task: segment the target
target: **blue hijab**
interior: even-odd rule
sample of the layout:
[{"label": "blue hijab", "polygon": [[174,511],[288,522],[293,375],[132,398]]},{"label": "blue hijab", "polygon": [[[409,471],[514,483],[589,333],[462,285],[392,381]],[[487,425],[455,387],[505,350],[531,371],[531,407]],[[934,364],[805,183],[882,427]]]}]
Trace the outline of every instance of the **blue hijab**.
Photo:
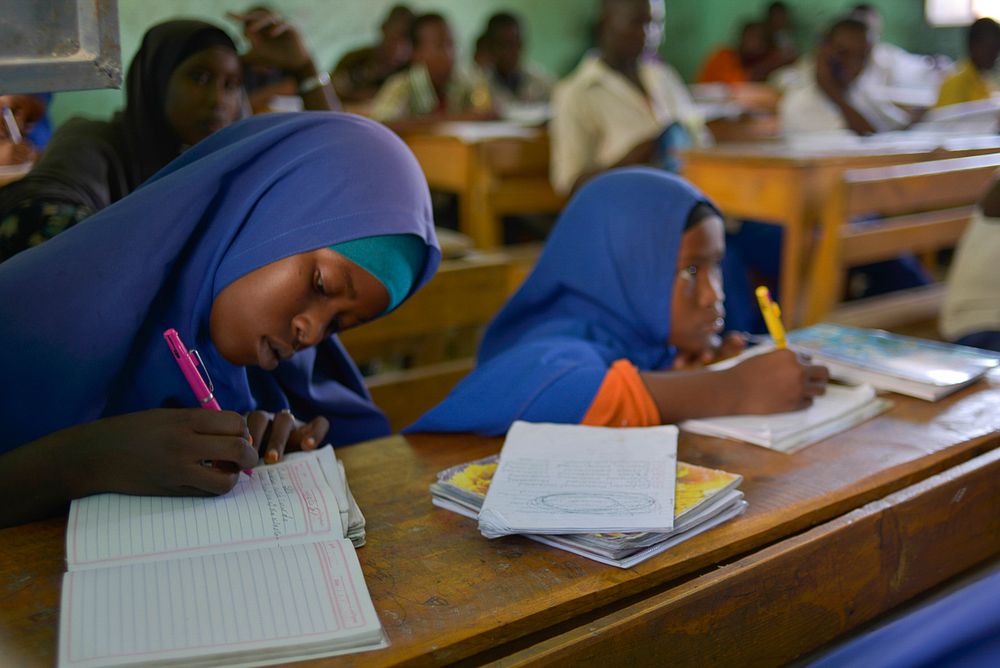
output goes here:
[{"label": "blue hijab", "polygon": [[579,423],[594,399],[609,367],[618,359],[628,359],[641,370],[661,369],[670,363],[674,354],[669,344],[671,299],[680,239],[689,214],[697,204],[708,201],[684,180],[664,172],[641,167],[611,171],[590,181],[572,198],[551,234],[535,268],[490,325],[481,344],[476,369],[458,385],[446,399],[405,431],[468,431],[491,435],[504,434],[514,420]]},{"label": "blue hijab", "polygon": [[214,133],[165,167],[133,193],[44,244],[0,263],[0,370],[0,423],[4,427],[0,453],[63,428],[112,415],[164,406],[195,406],[195,402],[161,335],[166,328],[175,327],[186,344],[199,349],[222,407],[237,411],[290,407],[299,418],[328,417],[334,442],[350,442],[390,433],[386,419],[372,404],[356,368],[335,337],[298,354],[271,373],[236,366],[223,359],[210,341],[208,325],[212,302],[223,288],[251,271],[282,258],[373,235],[414,234],[427,244],[426,260],[410,293],[432,277],[440,261],[426,182],[413,155],[395,134],[378,124],[353,115],[317,112],[253,117]]}]

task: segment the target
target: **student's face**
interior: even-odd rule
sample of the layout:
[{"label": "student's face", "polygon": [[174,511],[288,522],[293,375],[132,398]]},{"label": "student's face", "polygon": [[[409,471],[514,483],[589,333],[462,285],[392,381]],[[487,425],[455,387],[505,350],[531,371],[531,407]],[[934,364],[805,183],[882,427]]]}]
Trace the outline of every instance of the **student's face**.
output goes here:
[{"label": "student's face", "polygon": [[976,67],[981,70],[988,70],[993,69],[1000,55],[1000,37],[991,37],[979,40],[977,43],[970,45],[969,53],[970,59]]},{"label": "student's face", "polygon": [[835,32],[829,39],[826,50],[838,77],[844,85],[851,84],[862,72],[867,62],[871,48],[867,34],[860,30],[842,29]]},{"label": "student's face", "polygon": [[674,282],[671,309],[671,329],[669,343],[683,353],[694,354],[705,351],[717,344],[718,336],[722,329],[724,314],[721,263],[725,248],[724,227],[721,219],[714,215],[706,218],[683,234],[678,258],[678,271]]},{"label": "student's face", "polygon": [[454,44],[451,33],[447,25],[441,22],[434,22],[425,25],[420,29],[417,42],[414,46],[413,61],[425,64],[433,82],[437,85],[444,85],[450,78],[454,63]]},{"label": "student's face", "polygon": [[509,75],[514,73],[518,70],[522,47],[522,41],[519,27],[512,25],[506,25],[497,30],[492,42],[492,54],[495,66],[498,72],[503,75]]},{"label": "student's face", "polygon": [[772,31],[776,32],[784,30],[789,26],[789,16],[785,7],[779,5],[771,7],[768,12],[767,19],[768,26]]},{"label": "student's face", "polygon": [[761,24],[756,24],[746,27],[742,33],[739,48],[740,55],[746,60],[758,60],[768,54],[770,48],[765,27]]},{"label": "student's face", "polygon": [[637,59],[647,50],[656,51],[662,38],[663,6],[659,0],[635,0],[631,2],[610,3],[602,25],[602,34],[601,47],[605,54],[616,60],[630,60]]},{"label": "student's face", "polygon": [[223,358],[237,366],[256,365],[266,370],[274,369],[280,360],[288,359],[297,350],[316,345],[330,335],[374,319],[389,306],[388,291],[373,275],[331,249],[324,248],[281,259],[250,272],[224,288],[213,301],[210,317],[210,337]]},{"label": "student's face", "polygon": [[242,98],[242,70],[236,53],[223,47],[211,47],[189,56],[174,70],[169,79],[166,92],[165,113],[167,119],[177,136],[185,144],[192,145],[237,120],[240,113]]},{"label": "student's face", "polygon": [[382,52],[390,65],[394,68],[400,67],[409,62],[412,51],[412,45],[409,34],[410,28],[409,21],[398,20],[386,24],[382,29],[383,35]]}]

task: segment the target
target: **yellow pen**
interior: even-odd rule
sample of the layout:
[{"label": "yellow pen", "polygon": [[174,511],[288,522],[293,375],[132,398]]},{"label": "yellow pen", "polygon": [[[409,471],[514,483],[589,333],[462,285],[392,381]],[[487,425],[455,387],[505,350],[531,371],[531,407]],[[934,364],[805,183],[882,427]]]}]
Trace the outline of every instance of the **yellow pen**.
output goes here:
[{"label": "yellow pen", "polygon": [[781,313],[779,305],[771,300],[768,288],[764,286],[758,286],[755,292],[768,330],[777,348],[782,349],[786,347],[785,331],[781,319]]}]

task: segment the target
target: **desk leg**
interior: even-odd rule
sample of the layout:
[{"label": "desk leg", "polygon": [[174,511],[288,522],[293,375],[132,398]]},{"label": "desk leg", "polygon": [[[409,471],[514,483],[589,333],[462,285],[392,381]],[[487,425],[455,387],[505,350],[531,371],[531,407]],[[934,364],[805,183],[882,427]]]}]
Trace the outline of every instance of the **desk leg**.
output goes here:
[{"label": "desk leg", "polygon": [[472,153],[469,166],[468,185],[465,191],[460,194],[460,219],[459,226],[461,231],[472,239],[476,248],[486,250],[499,248],[502,244],[502,223],[496,215],[490,203],[489,194],[493,187],[495,179],[485,158],[483,146],[479,144]]},{"label": "desk leg", "polygon": [[795,202],[789,209],[788,217],[782,222],[784,230],[781,253],[780,295],[785,325],[790,329],[797,327],[802,323],[802,306],[800,302],[804,277],[804,258],[808,252],[809,234],[810,229],[802,202]]}]

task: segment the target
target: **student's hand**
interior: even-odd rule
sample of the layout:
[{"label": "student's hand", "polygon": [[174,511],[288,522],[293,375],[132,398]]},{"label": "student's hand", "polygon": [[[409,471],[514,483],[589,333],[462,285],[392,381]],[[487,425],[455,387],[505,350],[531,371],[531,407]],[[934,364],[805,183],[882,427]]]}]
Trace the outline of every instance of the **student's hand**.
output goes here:
[{"label": "student's hand", "polygon": [[804,409],[811,405],[814,397],[824,394],[829,375],[826,367],[809,363],[808,359],[787,348],[751,357],[724,373],[731,374],[732,390],[739,393],[737,400],[738,414],[769,414]]},{"label": "student's hand", "polygon": [[[10,108],[22,134],[26,134],[37,121],[44,115],[46,107],[42,101],[31,95],[18,94],[14,95],[0,95],[0,107],[6,106]],[[0,135],[7,137],[6,129],[0,122]]]},{"label": "student's hand", "polygon": [[[203,496],[224,494],[234,487],[242,470],[253,467],[259,458],[250,443],[250,437],[244,417],[234,412],[219,412],[200,409],[155,409],[103,419],[65,431],[75,450],[66,460],[77,480],[78,496],[98,492],[116,492],[130,494],[178,496],[183,495]],[[205,466],[206,461],[212,461],[214,466]]]},{"label": "student's hand", "polygon": [[0,139],[0,165],[14,165],[34,161],[37,156],[37,152],[33,145],[26,141],[18,144],[14,144],[8,140]]},{"label": "student's hand", "polygon": [[265,9],[257,9],[244,13],[226,13],[229,18],[243,23],[243,33],[251,47],[241,58],[249,64],[271,66],[294,74],[312,67],[313,61],[297,29],[278,15]]},{"label": "student's hand", "polygon": [[290,411],[284,410],[274,414],[264,411],[254,411],[247,415],[247,425],[254,443],[259,444],[261,453],[266,463],[271,464],[278,462],[286,452],[297,450],[313,450],[321,443],[329,430],[329,421],[321,415],[306,423],[297,420]]},{"label": "student's hand", "polygon": [[745,350],[749,336],[742,332],[731,331],[726,333],[723,337],[714,337],[713,345],[706,349],[695,353],[678,353],[674,360],[672,370],[688,370],[705,366],[736,356]]}]

